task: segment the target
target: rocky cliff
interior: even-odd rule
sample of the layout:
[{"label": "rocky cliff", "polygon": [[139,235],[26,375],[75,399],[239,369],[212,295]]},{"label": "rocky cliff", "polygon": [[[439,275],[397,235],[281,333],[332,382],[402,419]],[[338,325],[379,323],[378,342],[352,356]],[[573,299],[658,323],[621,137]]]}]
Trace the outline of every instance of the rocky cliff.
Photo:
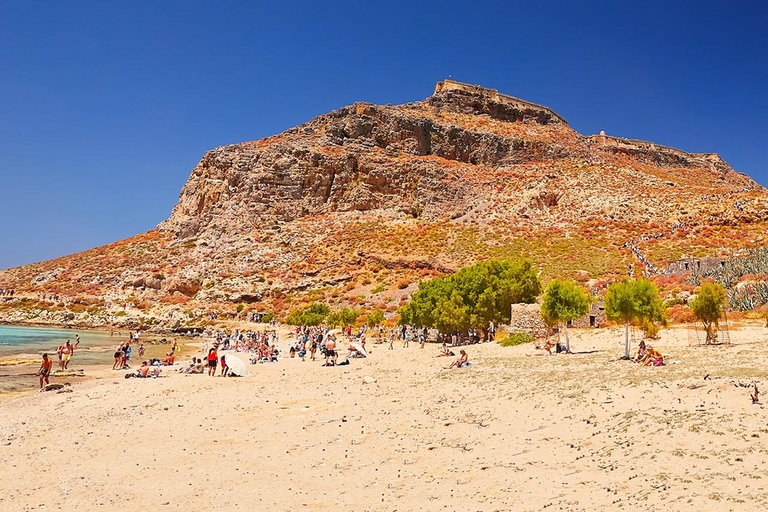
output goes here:
[{"label": "rocky cliff", "polygon": [[762,237],[768,206],[767,191],[714,154],[693,154],[647,142],[601,135],[585,136],[570,128],[565,120],[549,108],[477,86],[445,80],[426,100],[397,106],[356,103],[266,139],[209,150],[192,172],[171,215],[153,232],[80,254],[0,272],[0,287],[12,287],[27,295],[45,292],[85,298],[107,311],[133,307],[160,321],[169,309],[192,318],[211,308],[229,311],[238,304],[252,304],[251,309],[285,310],[308,297],[393,310],[420,278],[445,272],[483,257],[526,255],[538,260],[547,276],[558,274],[597,279],[623,272],[629,263],[662,264],[683,254],[709,252],[746,246]]}]

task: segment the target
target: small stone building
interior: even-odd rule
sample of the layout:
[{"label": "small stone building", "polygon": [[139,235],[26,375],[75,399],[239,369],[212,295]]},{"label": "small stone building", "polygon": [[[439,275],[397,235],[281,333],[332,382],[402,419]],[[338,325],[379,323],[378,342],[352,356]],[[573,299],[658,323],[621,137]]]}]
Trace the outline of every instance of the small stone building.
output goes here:
[{"label": "small stone building", "polygon": [[[511,334],[523,332],[531,335],[535,338],[545,338],[552,335],[557,332],[554,328],[548,326],[544,321],[541,313],[540,304],[529,304],[522,303],[518,304],[513,304],[511,308],[510,328],[509,330]],[[588,314],[582,317],[576,319],[568,323],[568,327],[581,328],[600,328],[606,321],[605,311],[602,297],[598,297],[591,305]]]},{"label": "small stone building", "polygon": [[523,333],[531,334],[535,338],[545,338],[554,334],[555,330],[547,325],[543,320],[539,304],[533,304],[520,303],[511,305],[510,334]]},{"label": "small stone building", "polygon": [[705,257],[700,258],[686,258],[675,261],[668,264],[664,271],[664,275],[682,275],[692,273],[701,273],[709,272],[718,268],[725,267],[726,262],[725,258]]},{"label": "small stone building", "polygon": [[597,328],[601,327],[606,321],[605,311],[602,297],[598,297],[590,306],[589,312],[584,316],[576,319],[568,323],[568,327],[581,328],[589,328],[587,327]]}]

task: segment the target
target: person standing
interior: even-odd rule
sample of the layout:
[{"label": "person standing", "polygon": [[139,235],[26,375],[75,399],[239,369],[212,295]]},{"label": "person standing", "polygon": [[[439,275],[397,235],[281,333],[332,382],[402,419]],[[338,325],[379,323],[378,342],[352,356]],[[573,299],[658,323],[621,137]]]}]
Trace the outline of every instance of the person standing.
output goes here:
[{"label": "person standing", "polygon": [[63,344],[58,347],[57,352],[59,363],[60,370],[64,370],[63,356],[64,344]]},{"label": "person standing", "polygon": [[130,368],[129,363],[131,356],[132,348],[129,341],[124,345],[123,350],[123,360],[122,367],[125,368]]},{"label": "person standing", "polygon": [[49,358],[47,353],[42,354],[42,363],[37,375],[39,376],[40,386],[40,390],[42,390],[44,386],[43,385],[44,381],[47,386],[49,383],[49,377],[52,367],[52,362]]},{"label": "person standing", "polygon": [[114,359],[113,370],[118,370],[122,368],[123,348],[123,342],[117,346],[114,355]]},{"label": "person standing", "polygon": [[208,376],[215,376],[216,368],[218,360],[217,359],[217,351],[215,347],[212,347],[209,351],[207,358],[208,366]]},{"label": "person standing", "polygon": [[70,340],[68,339],[65,344],[62,348],[62,361],[61,366],[63,370],[68,369],[68,365],[73,354],[74,348],[71,344]]}]

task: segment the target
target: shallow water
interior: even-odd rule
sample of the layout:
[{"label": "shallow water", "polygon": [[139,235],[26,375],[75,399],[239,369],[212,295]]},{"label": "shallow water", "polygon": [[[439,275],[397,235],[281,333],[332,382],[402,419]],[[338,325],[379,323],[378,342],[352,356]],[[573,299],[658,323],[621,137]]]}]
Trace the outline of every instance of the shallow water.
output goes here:
[{"label": "shallow water", "polygon": [[[42,359],[42,354],[46,352],[53,361],[53,369],[57,370],[59,366],[57,348],[68,340],[75,345],[76,335],[80,335],[80,343],[74,352],[68,368],[75,370],[95,365],[110,369],[114,361],[113,355],[120,342],[128,339],[129,331],[114,331],[113,336],[107,331],[68,329],[19,326],[0,326],[0,395],[23,390],[36,389],[39,385],[36,374]],[[163,358],[169,349],[168,345],[147,345],[146,358],[155,357]],[[134,346],[132,364],[135,365],[138,357],[138,348]],[[54,376],[50,382],[58,382]]]},{"label": "shallow water", "polygon": [[111,360],[114,349],[122,339],[127,339],[128,334],[126,330],[119,334],[115,332],[113,338],[107,331],[99,331],[16,326],[0,326],[0,360],[12,358],[40,360],[42,353],[47,352],[57,362],[56,349],[68,340],[75,344],[76,335],[80,335],[80,344],[75,350],[71,364],[85,365],[107,363]]}]

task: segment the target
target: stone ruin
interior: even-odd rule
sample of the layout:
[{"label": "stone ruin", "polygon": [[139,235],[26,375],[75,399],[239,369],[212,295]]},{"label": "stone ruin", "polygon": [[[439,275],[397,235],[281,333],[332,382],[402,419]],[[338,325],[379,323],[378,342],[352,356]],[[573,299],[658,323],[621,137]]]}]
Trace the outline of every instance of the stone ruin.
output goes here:
[{"label": "stone ruin", "polygon": [[546,338],[553,335],[556,331],[545,323],[542,317],[539,304],[532,304],[520,303],[511,305],[510,334],[524,333],[529,334],[535,338]]},{"label": "stone ruin", "polygon": [[[511,305],[510,329],[509,330],[510,334],[522,333],[526,333],[538,339],[549,337],[557,333],[557,329],[549,326],[544,322],[539,303],[531,304],[520,303]],[[606,321],[606,317],[602,297],[598,297],[590,306],[590,310],[587,314],[568,323],[568,327],[579,328],[600,328]]]},{"label": "stone ruin", "polygon": [[674,261],[668,264],[664,272],[665,275],[672,275],[679,276],[691,273],[708,273],[727,266],[725,258],[710,257],[694,258],[690,258],[685,258]]}]

